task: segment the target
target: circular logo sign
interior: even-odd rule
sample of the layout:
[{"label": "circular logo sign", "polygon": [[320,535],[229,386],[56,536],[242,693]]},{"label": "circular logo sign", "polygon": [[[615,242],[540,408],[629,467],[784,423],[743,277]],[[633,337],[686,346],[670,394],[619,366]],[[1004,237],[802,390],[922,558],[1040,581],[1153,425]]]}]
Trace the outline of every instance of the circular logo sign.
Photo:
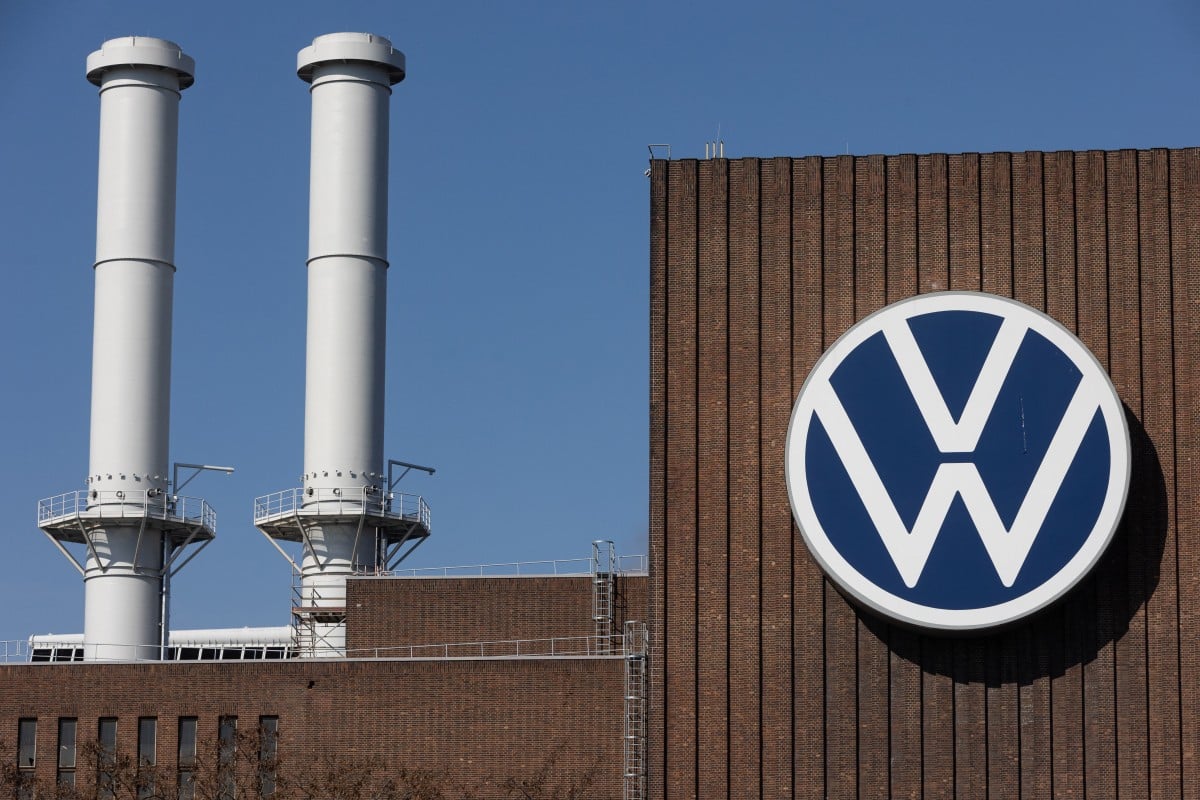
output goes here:
[{"label": "circular logo sign", "polygon": [[980,293],[950,292],[918,296],[889,306],[854,325],[820,358],[801,390],[790,421],[786,449],[787,482],[793,513],[810,551],[835,583],[862,603],[899,622],[951,631],[979,629],[1008,623],[1043,608],[1067,592],[1098,561],[1119,524],[1129,483],[1130,445],[1122,405],[1107,375],[1084,345],[1056,321],[1016,301]]}]

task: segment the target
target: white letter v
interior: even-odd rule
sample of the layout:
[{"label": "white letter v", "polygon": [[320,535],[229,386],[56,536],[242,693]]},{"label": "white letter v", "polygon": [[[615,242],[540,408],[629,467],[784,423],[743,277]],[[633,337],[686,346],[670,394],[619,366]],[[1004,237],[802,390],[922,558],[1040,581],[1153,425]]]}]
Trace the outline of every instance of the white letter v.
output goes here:
[{"label": "white letter v", "polygon": [[[1003,585],[1013,586],[1098,408],[1102,389],[1086,377],[1080,381],[1016,515],[1011,529],[1006,529],[974,463],[944,463],[939,466],[911,531],[906,527],[834,389],[828,383],[818,388],[813,410],[820,419],[882,541],[907,587],[916,586],[956,494],[961,496]],[[983,429],[981,424],[973,436],[976,442]],[[989,408],[996,402],[993,394]]]}]

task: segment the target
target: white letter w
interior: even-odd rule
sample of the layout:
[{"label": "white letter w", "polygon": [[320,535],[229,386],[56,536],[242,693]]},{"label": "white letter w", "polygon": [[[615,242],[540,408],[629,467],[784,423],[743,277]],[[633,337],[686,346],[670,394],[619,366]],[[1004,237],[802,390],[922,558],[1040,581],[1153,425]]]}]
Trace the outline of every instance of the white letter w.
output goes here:
[{"label": "white letter w", "polygon": [[[974,463],[943,463],[938,468],[911,531],[904,524],[873,463],[831,384],[815,387],[814,410],[821,421],[871,519],[907,587],[916,586],[956,494],[960,495],[1002,583],[1008,588],[1014,584],[1098,408],[1102,388],[1085,376],[1079,383],[1010,528],[1006,529]],[[959,420],[956,424],[905,321],[885,327],[884,335],[936,444],[942,452],[974,452],[1025,333],[1025,328],[1007,319],[999,330]]]}]

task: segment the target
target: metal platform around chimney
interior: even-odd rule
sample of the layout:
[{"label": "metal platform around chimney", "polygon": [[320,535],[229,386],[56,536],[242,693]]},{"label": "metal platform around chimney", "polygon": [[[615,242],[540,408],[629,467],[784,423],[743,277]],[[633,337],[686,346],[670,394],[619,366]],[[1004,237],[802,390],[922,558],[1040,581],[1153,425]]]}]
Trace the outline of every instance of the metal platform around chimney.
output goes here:
[{"label": "metal platform around chimney", "polygon": [[176,496],[152,488],[144,491],[73,491],[41,500],[38,504],[38,527],[57,541],[90,545],[89,536],[91,531],[117,522],[125,526],[138,525],[143,529],[161,532],[173,547],[182,547],[192,543],[209,541],[215,537],[216,512],[201,498]]},{"label": "metal platform around chimney", "polygon": [[66,544],[84,544],[87,550],[86,561],[97,566],[103,575],[113,566],[112,559],[102,556],[103,548],[98,549],[93,537],[97,532],[107,530],[110,538],[116,528],[126,531],[138,530],[133,558],[136,563],[138,551],[159,541],[168,549],[162,566],[165,584],[215,538],[216,512],[201,498],[172,495],[157,489],[139,491],[127,490],[100,491],[90,490],[68,492],[38,501],[38,526],[81,575],[87,575],[87,566],[66,548]]},{"label": "metal platform around chimney", "polygon": [[353,489],[314,489],[294,488],[262,496],[254,500],[254,525],[272,539],[306,543],[307,526],[320,522],[326,523],[343,522],[377,530],[380,538],[390,547],[419,542],[430,536],[430,508],[420,495],[390,492],[384,493],[370,486]]}]

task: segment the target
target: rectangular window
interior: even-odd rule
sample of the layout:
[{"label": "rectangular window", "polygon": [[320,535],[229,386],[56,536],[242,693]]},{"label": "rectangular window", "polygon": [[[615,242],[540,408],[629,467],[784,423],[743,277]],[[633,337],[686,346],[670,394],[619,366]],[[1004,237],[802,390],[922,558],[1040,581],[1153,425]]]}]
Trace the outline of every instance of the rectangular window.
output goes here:
[{"label": "rectangular window", "polygon": [[138,769],[136,782],[138,799],[145,800],[155,795],[155,777],[156,753],[157,719],[150,717],[143,717],[138,719],[137,765]]},{"label": "rectangular window", "polygon": [[111,800],[114,794],[113,787],[113,770],[116,762],[117,718],[113,717],[100,717],[98,727],[98,738],[99,750],[97,756],[97,796],[99,800]]},{"label": "rectangular window", "polygon": [[24,718],[19,720],[18,727],[18,768],[22,770],[33,770],[36,765],[36,746],[37,720],[33,718]]},{"label": "rectangular window", "polygon": [[156,746],[157,718],[144,717],[138,719],[138,766],[154,766],[156,762]]},{"label": "rectangular window", "polygon": [[195,773],[197,750],[197,739],[198,719],[194,717],[180,717],[179,722],[178,749],[178,800],[194,800],[195,794]]},{"label": "rectangular window", "polygon": [[180,717],[179,722],[178,753],[179,768],[189,768],[194,767],[197,753],[197,735],[198,719],[194,717]]},{"label": "rectangular window", "polygon": [[235,769],[237,726],[237,716],[223,716],[219,718],[218,729],[217,779],[218,800],[236,800]]},{"label": "rectangular window", "polygon": [[194,800],[195,796],[195,771],[190,770],[180,770],[178,774],[178,800]]},{"label": "rectangular window", "polygon": [[24,718],[18,720],[17,754],[18,769],[16,790],[15,794],[16,800],[33,800],[34,770],[36,763],[36,748],[37,720],[33,718]]},{"label": "rectangular window", "polygon": [[102,717],[99,719],[98,732],[98,738],[101,749],[106,754],[115,756],[117,735],[117,718],[113,717]]},{"label": "rectangular window", "polygon": [[58,746],[57,781],[60,785],[73,787],[75,783],[77,720],[73,718],[60,718],[58,722]]},{"label": "rectangular window", "polygon": [[278,716],[261,716],[259,727],[259,792],[261,797],[267,797],[275,793],[276,783],[276,773],[278,746]]}]

